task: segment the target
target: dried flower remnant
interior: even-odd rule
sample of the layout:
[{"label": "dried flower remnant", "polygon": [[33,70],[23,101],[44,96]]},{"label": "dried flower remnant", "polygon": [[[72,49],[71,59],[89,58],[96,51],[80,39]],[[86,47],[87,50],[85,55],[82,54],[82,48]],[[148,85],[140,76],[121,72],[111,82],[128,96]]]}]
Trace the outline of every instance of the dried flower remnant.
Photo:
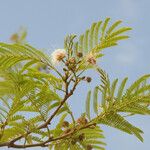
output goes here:
[{"label": "dried flower remnant", "polygon": [[83,141],[85,138],[85,136],[83,132],[80,136],[79,134],[78,140],[79,138],[79,141]]},{"label": "dried flower remnant", "polygon": [[55,66],[56,65],[61,61],[63,60],[64,57],[65,59],[66,55],[66,50],[64,49],[57,49],[51,54],[52,62]]},{"label": "dried flower remnant", "polygon": [[71,58],[67,61],[71,64],[75,64],[76,62],[75,58],[73,57]]},{"label": "dried flower remnant", "polygon": [[78,51],[77,55],[79,58],[83,57],[83,53],[79,52]]},{"label": "dried flower remnant", "polygon": [[19,36],[16,32],[15,34],[13,34],[10,38],[11,41],[17,43],[19,39]]},{"label": "dried flower remnant", "polygon": [[92,146],[91,145],[87,145],[87,149],[85,150],[92,150]]},{"label": "dried flower remnant", "polygon": [[68,121],[64,121],[62,124],[62,127],[65,128],[69,127],[69,122]]},{"label": "dried flower remnant", "polygon": [[95,56],[91,53],[89,55],[88,53],[86,60],[89,64],[94,65],[96,64],[96,60]]},{"label": "dried flower remnant", "polygon": [[81,117],[77,119],[77,123],[80,125],[85,125],[89,122],[88,121],[84,116],[81,116]]}]

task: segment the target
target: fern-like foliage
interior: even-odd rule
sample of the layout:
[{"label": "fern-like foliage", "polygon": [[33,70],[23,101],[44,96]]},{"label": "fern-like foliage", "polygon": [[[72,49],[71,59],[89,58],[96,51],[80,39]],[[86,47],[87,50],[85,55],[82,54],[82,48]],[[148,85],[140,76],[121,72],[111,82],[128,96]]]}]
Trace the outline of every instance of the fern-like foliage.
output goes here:
[{"label": "fern-like foliage", "polygon": [[[104,55],[100,52],[104,49],[107,48],[114,46],[116,46],[120,40],[128,39],[130,37],[125,34],[125,33],[133,28],[127,27],[119,27],[119,26],[122,22],[121,20],[117,21],[111,25],[109,27],[110,18],[106,18],[104,21],[94,22],[89,29],[86,30],[84,34],[80,35],[77,41],[78,42],[72,42],[69,46],[66,44],[68,40],[68,37],[66,38],[65,43],[65,49],[66,47],[69,49],[75,51],[74,55],[76,58],[78,53],[83,53],[84,58],[81,60],[83,61],[82,64],[79,69],[91,68],[92,66],[86,64],[86,58],[87,54],[93,54],[95,58],[99,58],[103,56]],[[75,37],[74,35],[72,36],[71,37],[71,41],[73,41]]]},{"label": "fern-like foliage", "polygon": [[[69,134],[69,136],[68,136],[64,139],[60,139],[59,141],[55,141],[50,144],[49,146],[50,150],[55,149],[57,150],[60,149],[61,146],[63,150],[69,149],[73,150],[75,149],[79,150],[88,149],[90,146],[96,149],[103,150],[105,150],[103,146],[107,145],[101,140],[104,138],[103,132],[100,128],[99,126],[94,126],[96,125],[90,126],[87,128],[82,127],[84,126],[77,126],[76,129],[71,127],[74,125],[73,124],[69,124],[71,125],[67,128],[66,129],[62,129],[62,125],[64,121],[65,117],[66,119],[67,114],[64,114],[60,119],[60,120],[55,130],[53,130],[54,135],[56,136],[61,135],[62,137],[67,135]],[[74,134],[70,134],[71,133],[75,133]],[[71,131],[70,128],[72,128]],[[78,132],[76,131],[77,129],[78,131]]]},{"label": "fern-like foliage", "polygon": [[[6,126],[9,126],[9,128],[5,129],[3,133],[3,135],[1,139],[1,142],[5,142],[14,138],[18,136],[18,135],[25,134],[27,130],[35,130],[37,125],[42,124],[40,123],[45,122],[49,115],[50,111],[51,111],[58,106],[59,106],[61,100],[60,96],[56,94],[56,89],[57,87],[61,87],[61,83],[60,79],[57,78],[52,75],[43,73],[36,70],[29,69],[27,73],[22,73],[22,70],[14,70],[4,71],[1,73],[2,81],[0,81],[0,94],[2,105],[0,108],[0,114],[1,122],[7,122]],[[31,117],[27,118],[26,119],[26,114],[25,112],[29,113]],[[64,107],[60,113],[61,113],[67,109],[65,106]],[[27,141],[30,136],[26,137]],[[33,138],[38,138],[38,136],[37,136]],[[19,130],[20,132],[17,131]]]},{"label": "fern-like foliage", "polygon": [[[103,141],[104,136],[100,125],[104,124],[118,129],[129,134],[134,135],[143,142],[142,134],[142,130],[131,124],[125,117],[138,114],[143,115],[149,115],[150,111],[149,107],[150,101],[150,86],[149,82],[150,74],[141,77],[126,89],[126,85],[128,78],[124,78],[122,82],[118,84],[119,80],[117,79],[111,82],[107,73],[98,67],[97,59],[103,56],[102,51],[103,49],[117,45],[119,41],[128,38],[126,32],[132,29],[128,27],[118,27],[122,22],[120,20],[110,24],[110,18],[107,18],[103,21],[94,22],[91,27],[83,34],[78,39],[76,35],[70,35],[65,38],[64,47],[66,49],[58,49],[52,53],[50,57],[39,50],[27,44],[25,37],[27,32],[24,30],[23,32],[15,33],[11,38],[12,44],[0,43],[0,147],[6,146],[14,148],[45,147],[49,147],[50,150],[90,150],[95,149],[104,150],[106,145]],[[89,90],[87,94],[85,113],[76,118],[69,105],[67,102],[74,93],[78,85],[82,82],[89,84],[91,82],[92,78],[83,73],[88,69],[95,69],[100,77],[101,83],[95,87],[93,91]],[[58,63],[61,67],[57,67]],[[91,101],[92,103],[92,109],[91,109]]]},{"label": "fern-like foliage", "polygon": [[101,21],[93,23],[90,29],[86,30],[86,32],[79,37],[79,41],[76,44],[76,50],[82,52],[86,54],[87,53],[90,51],[94,52],[99,54],[100,51],[105,48],[117,45],[118,41],[121,40],[128,38],[129,36],[124,35],[125,32],[131,30],[131,28],[127,27],[122,27],[118,28],[118,25],[122,23],[122,21],[118,21],[114,23],[108,27],[108,23],[110,22],[110,18],[105,18],[107,19],[103,22]]},{"label": "fern-like foliage", "polygon": [[[94,111],[98,116],[96,120],[97,123],[104,124],[118,129],[128,133],[133,134],[142,141],[143,141],[143,139],[141,135],[143,133],[141,130],[130,123],[124,118],[125,113],[128,115],[126,116],[138,114],[143,115],[148,115],[150,114],[150,110],[148,105],[146,105],[150,103],[150,95],[149,90],[150,92],[150,87],[147,81],[150,77],[150,75],[145,75],[141,77],[132,84],[129,88],[125,89],[125,88],[128,78],[124,78],[120,85],[117,88],[118,79],[115,79],[111,84],[108,76],[102,69],[98,68],[97,70],[100,75],[101,80],[101,84],[94,89],[93,107]],[[89,99],[86,104],[87,111],[86,112],[87,116],[89,116],[90,106],[90,98],[87,99]],[[98,93],[100,93],[101,97],[101,103],[102,104],[98,103]],[[91,90],[90,93],[91,95]]]},{"label": "fern-like foliage", "polygon": [[28,66],[37,63],[49,64],[50,65],[51,63],[49,57],[44,54],[40,51],[27,44],[23,45],[19,44],[12,44],[0,43],[0,67],[5,69],[10,67],[14,65],[19,62],[23,61],[27,61],[28,62]]},{"label": "fern-like foliage", "polygon": [[118,25],[121,24],[122,21],[118,21],[109,26],[108,25],[110,21],[110,18],[106,18],[106,20],[102,22],[102,21],[97,22],[93,23],[90,29],[86,30],[85,34],[83,34],[79,37],[79,41],[75,44],[77,45],[76,48],[77,51],[82,52],[85,54],[89,53],[93,53],[94,54],[96,58],[102,57],[104,55],[100,52],[105,48],[107,48],[112,46],[116,46],[118,43],[118,41],[129,38],[129,36],[127,36],[124,34],[127,30],[128,31],[132,29],[128,27],[122,27],[118,28]]}]

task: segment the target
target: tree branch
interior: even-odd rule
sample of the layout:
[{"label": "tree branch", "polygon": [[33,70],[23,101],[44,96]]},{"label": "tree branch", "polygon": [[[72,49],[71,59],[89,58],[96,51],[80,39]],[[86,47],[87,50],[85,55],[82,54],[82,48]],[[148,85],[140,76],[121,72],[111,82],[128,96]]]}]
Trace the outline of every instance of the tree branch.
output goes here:
[{"label": "tree branch", "polygon": [[[50,124],[52,120],[56,115],[57,113],[67,100],[71,95],[72,97],[73,92],[75,91],[76,87],[80,80],[76,79],[75,83],[74,83],[73,87],[68,94],[68,86],[69,86],[66,80],[66,93],[63,100],[62,100],[60,104],[50,117],[47,121],[35,129],[40,129],[47,128],[49,124]],[[44,143],[45,142],[41,143],[28,145],[18,145],[14,144],[15,142],[23,138],[33,132],[31,131],[29,131],[23,135],[20,136],[14,139],[9,142],[0,144],[0,147],[4,146],[13,147],[15,146],[15,148],[26,148],[26,146],[28,147],[41,146],[45,146],[43,145]],[[32,146],[33,145],[35,146]]]}]

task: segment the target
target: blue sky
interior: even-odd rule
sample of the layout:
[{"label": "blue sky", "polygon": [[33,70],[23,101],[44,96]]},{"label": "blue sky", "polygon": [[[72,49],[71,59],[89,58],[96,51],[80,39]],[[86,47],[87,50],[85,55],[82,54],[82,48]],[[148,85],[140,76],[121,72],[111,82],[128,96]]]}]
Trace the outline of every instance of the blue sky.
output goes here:
[{"label": "blue sky", "polygon": [[[150,49],[149,51],[150,43],[150,16],[149,12],[150,6],[150,0],[78,0],[28,0],[24,1],[18,0],[0,0],[0,41],[7,42],[11,34],[18,30],[19,26],[25,26],[28,30],[28,37],[27,39],[29,43],[38,48],[49,50],[50,53],[56,48],[62,48],[65,35],[71,33],[80,34],[86,30],[91,24],[93,22],[107,17],[111,17],[113,22],[119,19],[124,20],[124,25],[128,25],[134,29],[130,33],[131,38],[128,40],[120,42],[119,46],[105,50],[105,57],[101,59],[99,63],[109,74],[112,79],[118,76],[121,80],[124,77],[129,76],[129,82],[133,82],[139,76],[150,72]],[[139,142],[135,137],[122,133],[114,129],[103,127],[106,138],[107,145],[106,149],[109,150],[142,150],[140,149],[147,150],[150,146],[149,140],[150,138],[150,117],[148,116],[144,117],[138,116],[135,118],[131,118],[131,122],[138,126],[142,128],[145,133],[143,138],[145,139],[144,143]],[[92,84],[86,85],[80,85],[83,90],[82,94],[77,100],[74,95],[73,100],[72,108],[75,112],[78,107],[78,113],[75,115],[77,116],[84,111],[84,103],[83,98],[85,98],[87,88],[93,87],[93,85],[98,84],[96,79]],[[28,150],[38,150],[42,148],[31,148]],[[0,148],[0,149],[7,150],[7,148]],[[76,93],[81,91],[77,89]]]}]

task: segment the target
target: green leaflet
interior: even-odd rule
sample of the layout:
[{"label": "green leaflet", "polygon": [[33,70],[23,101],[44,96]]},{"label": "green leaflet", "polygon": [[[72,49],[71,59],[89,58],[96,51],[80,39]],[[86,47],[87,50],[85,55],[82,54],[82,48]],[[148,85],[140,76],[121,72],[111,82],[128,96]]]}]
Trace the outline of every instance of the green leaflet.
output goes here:
[{"label": "green leaflet", "polygon": [[10,105],[7,98],[5,98],[1,97],[0,99],[5,106],[9,109],[10,109]]},{"label": "green leaflet", "polygon": [[124,79],[120,85],[119,90],[118,88],[117,100],[120,101],[123,94],[123,91],[125,87],[126,83],[128,79],[129,78],[124,78]]},{"label": "green leaflet", "polygon": [[143,132],[138,128],[132,125],[122,117],[121,116],[117,114],[112,112],[111,114],[111,112],[108,114],[104,116],[106,117],[100,118],[99,119],[99,123],[102,123],[107,125],[118,129],[128,133],[128,134],[132,134],[136,136],[139,140],[143,142],[143,139],[141,135]]},{"label": "green leaflet", "polygon": [[87,29],[84,34],[80,35],[79,37],[79,41],[75,43],[74,42],[75,51],[79,51],[83,53],[85,56],[87,53],[94,52],[97,56],[102,49],[113,46],[117,45],[117,43],[120,39],[121,40],[128,38],[128,36],[122,34],[130,30],[132,29],[128,27],[122,27],[118,28],[118,25],[122,23],[122,21],[117,21],[114,23],[109,27],[108,24],[110,22],[110,18],[106,18],[104,21],[100,21],[96,22],[91,25],[90,29]]},{"label": "green leaflet", "polygon": [[86,114],[89,120],[90,120],[90,103],[91,95],[91,91],[89,91],[87,95],[86,102]]},{"label": "green leaflet", "polygon": [[60,135],[61,133],[62,135],[63,130],[61,129],[62,125],[62,124],[67,116],[67,113],[63,113],[65,114],[62,114],[60,118],[58,123],[53,131],[54,136],[56,136],[56,137]]},{"label": "green leaflet", "polygon": [[90,129],[84,129],[80,131],[78,132],[80,133],[76,133],[78,134],[74,136],[78,137],[80,135],[84,135],[85,137],[85,139],[84,140],[79,143],[85,148],[87,147],[87,145],[91,144],[93,148],[96,147],[100,149],[104,150],[104,146],[106,145],[103,141],[104,136],[103,133],[103,131],[99,128],[101,127],[96,126],[96,127],[92,129],[88,128]]},{"label": "green leaflet", "polygon": [[97,88],[101,91],[102,99],[101,103],[104,109],[106,108],[107,97],[110,93],[110,82],[107,74],[106,73],[106,72],[99,68],[97,68],[98,73],[100,74],[101,82],[102,82],[100,86]]},{"label": "green leaflet", "polygon": [[112,104],[114,99],[116,87],[118,82],[118,79],[115,79],[112,84],[111,88],[110,99],[110,103]]},{"label": "green leaflet", "polygon": [[87,53],[88,50],[88,43],[89,35],[89,31],[88,29],[85,33],[84,44],[84,48]]},{"label": "green leaflet", "polygon": [[94,38],[95,44],[96,45],[97,45],[99,41],[99,37],[98,39],[99,35],[100,29],[102,22],[103,21],[100,21],[96,24],[95,28],[95,32],[94,30],[95,36],[94,35],[95,40]]},{"label": "green leaflet", "polygon": [[112,25],[111,26],[107,31],[107,35],[111,34],[116,27],[123,22],[119,20],[120,21],[117,21]]},{"label": "green leaflet", "polygon": [[17,127],[11,127],[13,128],[9,128],[4,130],[4,134],[2,135],[5,135],[1,138],[1,142],[5,142],[14,138],[15,137],[20,135],[24,133],[25,132],[23,128],[19,128],[19,131]]},{"label": "green leaflet", "polygon": [[129,113],[134,114],[138,114],[143,115],[148,114],[149,116],[150,112],[150,109],[147,107],[140,104],[133,103],[135,104],[132,104],[128,106],[121,109],[120,110],[120,111]]},{"label": "green leaflet", "polygon": [[57,128],[61,128],[62,126],[63,121],[64,121],[68,114],[66,113],[64,113],[60,118],[59,122],[56,127]]},{"label": "green leaflet", "polygon": [[81,35],[79,39],[79,43],[80,47],[79,45],[79,51],[82,52],[83,50],[83,45],[84,35]]},{"label": "green leaflet", "polygon": [[23,72],[29,67],[33,65],[39,61],[36,60],[32,60],[30,61],[24,65],[24,66],[21,71],[22,72]]},{"label": "green leaflet", "polygon": [[34,62],[38,62],[46,64],[51,65],[50,59],[44,54],[40,51],[34,48],[29,45],[25,44],[24,45],[18,44],[12,44],[0,43],[0,67],[2,68],[6,68],[4,69],[12,67],[14,65],[19,62],[29,60],[33,62],[34,60]]},{"label": "green leaflet", "polygon": [[62,113],[67,111],[68,110],[66,106],[62,107],[58,112],[57,115],[63,114]]},{"label": "green leaflet", "polygon": [[89,45],[89,49],[92,49],[93,48],[94,40],[94,30],[97,23],[93,23],[90,30],[89,40],[90,38]]},{"label": "green leaflet", "polygon": [[98,116],[98,87],[95,87],[93,97],[93,105],[94,111]]},{"label": "green leaflet", "polygon": [[101,39],[101,42],[103,40],[106,29],[108,24],[110,20],[110,18],[106,18],[102,27],[102,35],[100,39]]},{"label": "green leaflet", "polygon": [[141,77],[131,85],[128,89],[126,94],[128,95],[132,93],[134,89],[135,90],[137,87],[138,86],[143,82],[149,78],[150,78],[150,77],[149,73],[148,75],[145,75]]},{"label": "green leaflet", "polygon": [[[113,80],[111,84],[107,75],[102,69],[98,68],[97,69],[98,73],[100,74],[101,82],[100,86],[95,87],[94,91],[94,95],[99,93],[95,92],[96,87],[99,90],[97,91],[100,92],[102,96],[101,102],[102,104],[101,106],[102,110],[98,106],[98,110],[96,110],[95,106],[97,106],[97,101],[93,97],[93,103],[94,111],[97,115],[97,111],[99,112],[102,111],[100,115],[93,120],[94,121],[100,124],[104,124],[118,129],[129,134],[132,134],[136,136],[139,140],[143,142],[142,134],[143,132],[138,128],[129,123],[121,114],[117,114],[120,112],[122,113],[122,112],[127,114],[127,116],[137,114],[144,115],[148,114],[149,116],[150,112],[149,105],[145,105],[150,102],[150,93],[149,95],[150,88],[149,84],[146,82],[150,77],[149,75],[145,75],[136,80],[131,86],[125,90],[125,86],[128,78],[124,78],[123,80],[117,88],[118,79]],[[88,110],[90,110],[91,105],[90,107],[88,104]],[[87,98],[90,94],[89,92]]]},{"label": "green leaflet", "polygon": [[60,88],[61,90],[62,86],[62,80],[49,73],[49,74],[42,72],[40,72],[35,69],[28,69],[28,73],[26,74],[25,75],[25,76],[30,77],[34,79],[37,79],[43,82],[45,83],[43,84],[48,84],[48,83],[54,87],[55,88]]},{"label": "green leaflet", "polygon": [[119,27],[118,29],[118,25],[121,24],[121,21],[117,21],[111,25],[109,27],[108,23],[110,22],[110,18],[107,18],[103,21],[94,22],[89,29],[86,30],[85,33],[80,35],[77,41],[74,42],[72,47],[74,55],[73,53],[73,55],[78,61],[79,59],[76,53],[80,52],[83,54],[83,58],[80,60],[82,65],[81,64],[77,71],[82,70],[93,69],[93,66],[89,64],[86,63],[86,61],[87,55],[91,54],[95,55],[93,56],[98,59],[99,58],[103,56],[104,56],[101,52],[103,49],[118,45],[118,41],[123,40],[128,38],[130,37],[122,33],[124,33],[132,29],[128,27]]},{"label": "green leaflet", "polygon": [[108,38],[112,38],[121,34],[127,31],[132,30],[132,28],[127,27],[123,27],[115,31],[108,36]]}]

